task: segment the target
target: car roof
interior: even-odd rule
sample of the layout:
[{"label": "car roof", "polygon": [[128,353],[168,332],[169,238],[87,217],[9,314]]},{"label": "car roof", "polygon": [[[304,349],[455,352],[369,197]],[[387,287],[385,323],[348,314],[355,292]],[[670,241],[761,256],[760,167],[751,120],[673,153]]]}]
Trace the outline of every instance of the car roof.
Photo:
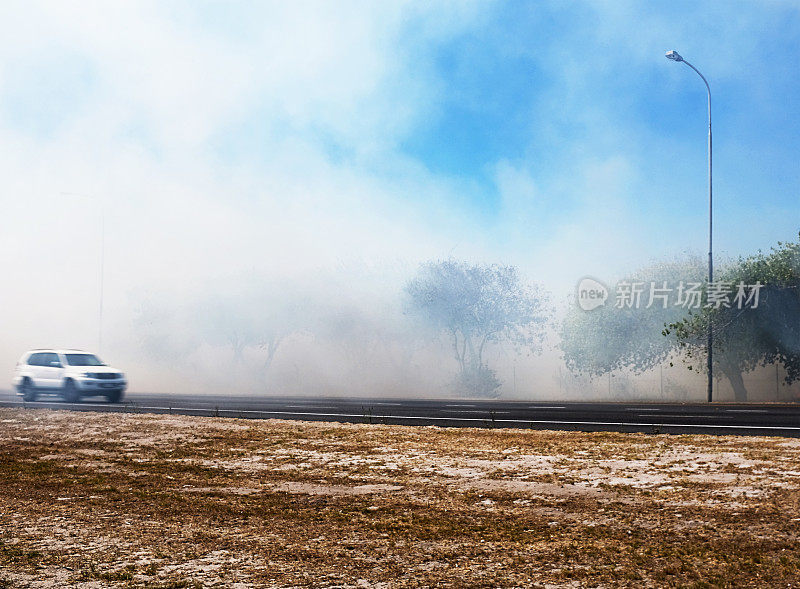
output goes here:
[{"label": "car roof", "polygon": [[30,354],[35,353],[50,352],[62,354],[72,354],[76,353],[85,354],[90,354],[90,352],[86,352],[82,350],[74,349],[66,349],[44,348],[40,348],[38,349],[33,349],[26,353]]}]

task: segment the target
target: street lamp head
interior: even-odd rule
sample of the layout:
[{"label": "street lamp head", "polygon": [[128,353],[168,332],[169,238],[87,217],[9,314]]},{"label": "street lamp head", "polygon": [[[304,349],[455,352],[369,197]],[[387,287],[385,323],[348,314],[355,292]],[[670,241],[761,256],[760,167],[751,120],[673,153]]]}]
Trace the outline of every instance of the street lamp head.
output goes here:
[{"label": "street lamp head", "polygon": [[674,61],[679,62],[684,61],[682,57],[675,51],[671,50],[665,53],[666,58]]}]

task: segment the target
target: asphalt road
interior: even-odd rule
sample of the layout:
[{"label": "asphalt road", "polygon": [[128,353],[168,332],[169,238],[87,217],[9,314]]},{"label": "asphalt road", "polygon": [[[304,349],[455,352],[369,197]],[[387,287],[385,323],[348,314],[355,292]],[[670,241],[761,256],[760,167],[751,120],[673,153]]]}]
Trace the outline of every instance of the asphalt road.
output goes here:
[{"label": "asphalt road", "polygon": [[102,397],[85,399],[78,403],[68,404],[53,396],[43,396],[35,403],[25,403],[10,391],[0,391],[0,406],[33,407],[90,411],[161,413],[263,419],[273,418],[302,420],[463,427],[499,427],[591,431],[617,431],[659,433],[690,433],[764,435],[800,437],[800,404],[728,404],[683,403],[677,404],[548,402],[459,400],[321,397],[281,397],[230,395],[203,395],[128,393],[121,404],[108,404]]}]

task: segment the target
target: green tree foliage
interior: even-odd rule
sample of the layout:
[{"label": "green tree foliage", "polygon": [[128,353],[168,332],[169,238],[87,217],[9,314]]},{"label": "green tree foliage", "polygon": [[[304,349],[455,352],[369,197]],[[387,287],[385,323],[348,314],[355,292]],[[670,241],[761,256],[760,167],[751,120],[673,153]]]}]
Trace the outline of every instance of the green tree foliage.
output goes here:
[{"label": "green tree foliage", "polygon": [[686,307],[675,305],[674,294],[664,309],[663,300],[655,298],[659,290],[653,290],[654,300],[650,305],[651,288],[674,287],[681,282],[701,282],[705,271],[703,262],[698,258],[684,258],[645,267],[639,270],[630,277],[619,281],[617,285],[636,282],[645,284],[638,305],[617,307],[615,296],[616,288],[612,289],[604,306],[588,311],[582,309],[576,304],[570,306],[561,328],[560,346],[568,369],[574,373],[598,376],[615,370],[628,369],[638,373],[650,369],[669,358],[679,344],[673,333],[665,337],[663,333],[665,324],[678,322],[688,314]]},{"label": "green tree foliage", "polygon": [[[729,306],[721,304],[719,308],[705,308],[700,312],[671,323],[665,333],[670,338],[674,337],[689,358],[705,358],[708,327],[711,325],[714,341],[714,369],[722,372],[731,381],[737,401],[747,401],[747,392],[741,375],[766,364],[781,363],[785,367],[787,384],[800,379],[800,237],[797,242],[780,243],[768,253],[759,252],[755,255],[743,258],[721,270],[715,278],[715,283],[724,283]],[[753,301],[741,308],[736,299],[742,285],[746,286],[761,284],[757,307]]]},{"label": "green tree foliage", "polygon": [[458,391],[471,396],[497,396],[501,384],[494,371],[485,363],[484,356],[487,346],[504,342],[519,350],[538,352],[544,335],[544,328],[550,316],[547,294],[537,285],[527,284],[521,279],[516,268],[511,266],[471,264],[453,260],[424,263],[415,277],[406,286],[409,310],[420,317],[437,332],[447,335],[459,368],[455,385]]}]

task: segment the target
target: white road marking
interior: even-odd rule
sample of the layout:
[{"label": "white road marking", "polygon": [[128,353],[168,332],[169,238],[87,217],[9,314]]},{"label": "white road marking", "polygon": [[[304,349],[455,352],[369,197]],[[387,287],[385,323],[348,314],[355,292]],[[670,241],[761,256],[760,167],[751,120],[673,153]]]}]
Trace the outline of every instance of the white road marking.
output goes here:
[{"label": "white road marking", "polygon": [[[659,417],[679,417],[683,419],[705,419],[709,416],[705,415],[697,415],[675,414],[663,414]],[[714,418],[717,419],[734,419],[730,416],[715,415]],[[640,415],[642,414],[636,416],[642,418],[648,418],[653,416],[650,414]]]},{"label": "white road marking", "polygon": [[451,413],[479,414],[483,415],[500,414],[509,414],[509,411],[502,411],[480,410],[451,410],[443,409],[442,412]]},{"label": "white road marking", "polygon": [[744,413],[765,413],[769,412],[767,410],[747,409],[726,409],[723,411],[727,412]]}]

